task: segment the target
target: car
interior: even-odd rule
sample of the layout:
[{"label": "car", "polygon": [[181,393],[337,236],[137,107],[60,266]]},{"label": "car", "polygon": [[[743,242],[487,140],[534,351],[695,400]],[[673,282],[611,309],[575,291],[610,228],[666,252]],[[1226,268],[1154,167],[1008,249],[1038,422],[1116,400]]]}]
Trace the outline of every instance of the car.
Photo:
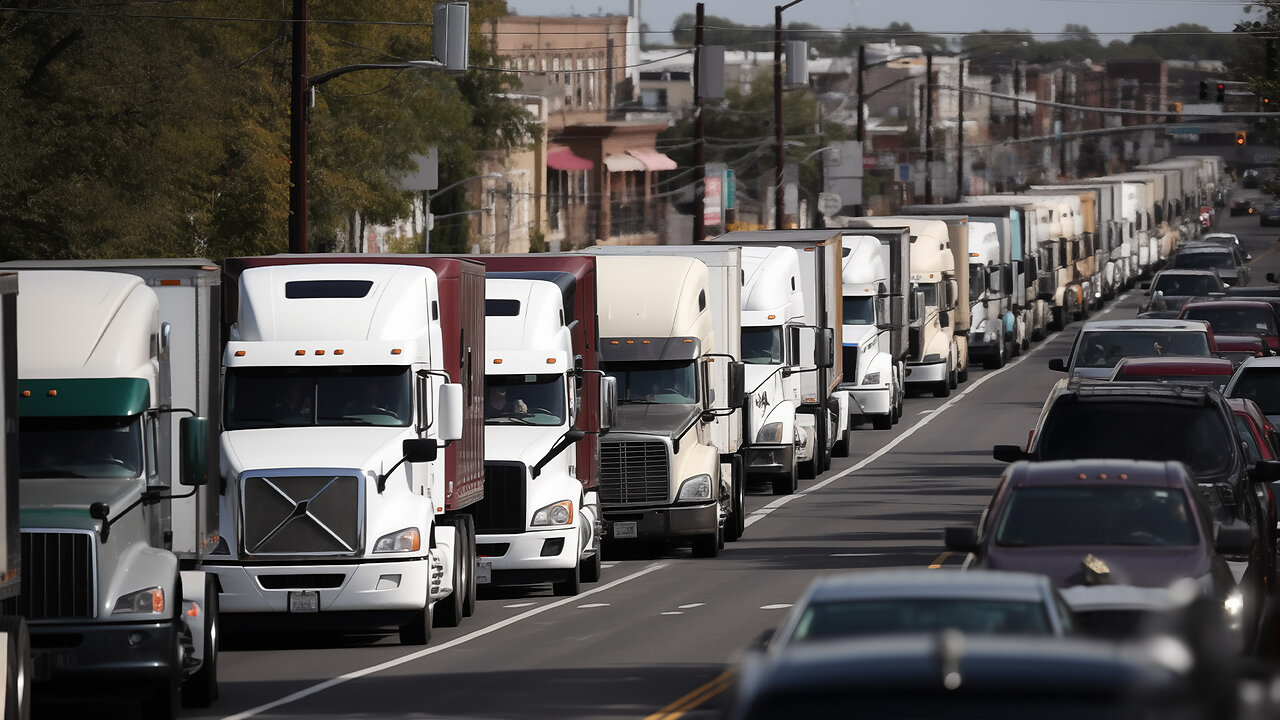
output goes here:
[{"label": "car", "polygon": [[1265,227],[1280,226],[1280,204],[1274,203],[1267,203],[1259,214],[1259,225]]},{"label": "car", "polygon": [[1168,261],[1167,268],[1171,269],[1216,270],[1225,286],[1248,285],[1251,278],[1251,272],[1243,253],[1236,248],[1215,243],[1206,244],[1190,243],[1182,246],[1172,254]]},{"label": "car", "polygon": [[1240,335],[1247,334],[1260,336],[1273,352],[1280,351],[1280,312],[1274,304],[1262,300],[1240,299],[1192,298],[1183,307],[1180,317],[1184,319],[1203,320],[1209,323],[1215,335],[1222,334]]},{"label": "car", "polygon": [[1141,304],[1138,310],[1139,314],[1153,310],[1179,310],[1190,297],[1215,295],[1224,293],[1227,289],[1216,270],[1172,270],[1166,269],[1157,272],[1149,284],[1144,282],[1140,286],[1145,296],[1150,298]]},{"label": "car", "polygon": [[1244,189],[1255,189],[1259,187],[1261,179],[1260,179],[1258,171],[1254,169],[1249,169],[1244,171],[1241,177],[1241,184]]},{"label": "car", "polygon": [[1229,212],[1230,216],[1249,215],[1254,214],[1255,209],[1251,200],[1245,199],[1238,199],[1230,201]]},{"label": "car", "polygon": [[1252,399],[1229,397],[1227,401],[1233,412],[1237,423],[1237,432],[1245,443],[1251,460],[1280,460],[1280,431],[1265,415],[1257,404]]},{"label": "car", "polygon": [[[1103,459],[1015,462],[1005,470],[976,528],[967,526],[945,528],[944,541],[950,551],[969,553],[966,567],[1027,572],[1032,568],[1045,574],[1062,590],[1084,631],[1096,620],[1109,634],[1136,635],[1143,631],[1150,615],[1167,611],[1173,603],[1167,592],[1178,581],[1188,579],[1219,604],[1228,627],[1243,630],[1244,598],[1222,553],[1247,554],[1253,541],[1251,531],[1244,525],[1218,525],[1194,475],[1179,461]],[[1117,622],[1114,586],[1130,587],[1130,610]],[[1106,610],[1096,618],[1088,615],[1095,602]]]},{"label": "car", "polygon": [[1218,356],[1230,360],[1237,367],[1247,359],[1251,357],[1265,357],[1275,355],[1259,335],[1215,335],[1215,342],[1218,348]]},{"label": "car", "polygon": [[768,643],[771,652],[779,652],[792,645],[887,633],[935,633],[950,628],[969,634],[1013,634],[1061,636],[1073,633],[1072,613],[1047,577],[1033,573],[962,572],[904,568],[900,569],[864,570],[824,576],[814,580]]},{"label": "car", "polygon": [[1070,377],[1109,378],[1116,363],[1123,357],[1165,355],[1195,357],[1212,357],[1218,352],[1210,326],[1205,321],[1172,319],[1091,320],[1085,323],[1078,334],[1067,359],[1055,358],[1049,361],[1049,369],[1068,372]]},{"label": "car", "polygon": [[1208,244],[1213,243],[1223,244],[1242,249],[1238,236],[1236,234],[1223,232],[1210,232],[1200,236],[1195,242],[1204,243]]},{"label": "car", "polygon": [[1111,381],[1156,382],[1178,384],[1207,384],[1222,390],[1230,379],[1236,367],[1230,360],[1216,357],[1127,357],[1121,359],[1114,368],[1110,377]]},{"label": "car", "polygon": [[1253,540],[1247,552],[1229,554],[1228,559],[1242,580],[1251,608],[1250,623],[1256,621],[1260,601],[1275,583],[1275,526],[1270,521],[1270,499],[1264,484],[1280,479],[1280,462],[1250,462],[1237,433],[1234,415],[1224,396],[1212,387],[1125,382],[1096,383],[1080,379],[1062,379],[1050,391],[1025,450],[1013,444],[993,447],[993,458],[1006,462],[1022,460],[1047,461],[1121,458],[1155,461],[1179,461],[1189,469],[1212,511],[1212,520],[1222,526],[1238,525],[1249,528]]},{"label": "car", "polygon": [[1269,420],[1280,425],[1280,356],[1247,358],[1237,369],[1225,391],[1226,397],[1241,397],[1250,399],[1257,403]]}]

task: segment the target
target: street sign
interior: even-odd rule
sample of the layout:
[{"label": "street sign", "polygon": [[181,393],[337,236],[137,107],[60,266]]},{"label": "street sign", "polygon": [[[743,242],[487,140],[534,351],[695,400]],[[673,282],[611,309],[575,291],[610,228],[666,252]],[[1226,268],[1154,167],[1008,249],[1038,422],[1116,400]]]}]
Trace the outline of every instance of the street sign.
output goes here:
[{"label": "street sign", "polygon": [[912,179],[913,165],[910,163],[900,163],[897,167],[897,174],[896,178],[897,182],[910,182]]}]

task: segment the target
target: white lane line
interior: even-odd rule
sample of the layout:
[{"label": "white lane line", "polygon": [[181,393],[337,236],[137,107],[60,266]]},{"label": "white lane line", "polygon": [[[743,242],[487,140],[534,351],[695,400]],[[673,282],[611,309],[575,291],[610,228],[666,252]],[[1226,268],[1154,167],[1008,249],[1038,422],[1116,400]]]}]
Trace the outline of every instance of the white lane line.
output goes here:
[{"label": "white lane line", "polygon": [[518,602],[502,606],[505,608],[512,609],[532,606],[537,603],[531,602]]},{"label": "white lane line", "polygon": [[691,609],[704,606],[705,603],[698,602],[700,603],[692,603],[678,606],[679,609],[683,610],[687,609]]},{"label": "white lane line", "polygon": [[607,603],[588,603],[577,606],[579,610],[580,609],[590,609],[603,607],[607,607],[611,604]]},{"label": "white lane line", "polygon": [[685,613],[678,611],[666,611],[659,614],[663,615],[682,615]]},{"label": "white lane line", "polygon": [[[793,500],[820,491],[832,483],[860,470],[880,458],[951,407],[989,380],[1002,374],[1047,347],[1049,338],[1045,338],[1035,347],[1009,362],[1003,368],[989,372],[971,383],[962,391],[952,396],[950,400],[933,410],[927,411],[927,416],[875,452],[854,465],[808,488],[800,490],[790,495],[780,496],[762,508],[750,514],[745,520],[744,525],[748,527]],[[1129,294],[1126,293],[1114,300],[1104,313],[1110,311],[1119,301]]]},{"label": "white lane line", "polygon": [[466,643],[542,613],[577,601],[584,597],[600,593],[667,567],[666,563],[656,563],[629,575],[571,597],[538,607],[441,644],[411,653],[392,660],[344,674],[267,703],[226,717],[222,720],[241,720],[259,715],[273,709],[313,695],[330,688],[420,659]]},{"label": "white lane line", "polygon": [[793,607],[793,603],[781,603],[777,604],[773,604],[761,606],[761,610],[772,610],[787,609]]},{"label": "white lane line", "polygon": [[829,556],[831,557],[875,557],[882,556],[886,553],[870,552],[863,553],[834,553]]}]

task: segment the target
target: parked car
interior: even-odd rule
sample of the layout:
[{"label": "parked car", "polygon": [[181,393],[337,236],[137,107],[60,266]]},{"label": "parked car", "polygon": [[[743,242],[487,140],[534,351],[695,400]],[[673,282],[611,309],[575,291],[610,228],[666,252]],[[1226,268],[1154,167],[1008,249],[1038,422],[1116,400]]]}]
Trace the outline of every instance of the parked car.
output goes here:
[{"label": "parked car", "polygon": [[1230,360],[1217,357],[1127,357],[1121,359],[1114,368],[1110,378],[1113,381],[1154,382],[1174,384],[1202,384],[1212,386],[1222,390],[1230,379],[1236,367]]},{"label": "parked car", "polygon": [[1212,520],[1222,526],[1240,525],[1250,529],[1252,540],[1246,552],[1233,552],[1227,557],[1238,572],[1250,604],[1249,627],[1257,620],[1262,598],[1273,585],[1275,572],[1275,526],[1270,520],[1270,500],[1264,484],[1280,478],[1277,463],[1251,463],[1243,450],[1232,411],[1223,395],[1211,387],[1127,382],[1093,383],[1077,379],[1059,381],[1050,391],[1025,451],[1014,445],[997,445],[993,450],[994,459],[1009,462],[1026,459],[1040,461],[1121,458],[1156,461],[1180,461],[1191,471],[1212,512]]},{"label": "parked car", "polygon": [[1225,393],[1229,397],[1240,397],[1255,401],[1271,422],[1280,424],[1280,357],[1273,356],[1246,359],[1237,369],[1232,379],[1228,384]]},{"label": "parked car", "polygon": [[1251,200],[1247,199],[1235,199],[1230,202],[1229,213],[1232,216],[1247,215],[1254,215],[1255,209]]},{"label": "parked car", "polygon": [[1236,248],[1215,243],[1206,244],[1192,243],[1180,247],[1169,259],[1167,267],[1171,269],[1216,270],[1223,283],[1227,286],[1248,285],[1251,277],[1251,271],[1247,264],[1248,260],[1243,252]]},{"label": "parked car", "polygon": [[1267,357],[1275,354],[1259,335],[1215,335],[1215,343],[1217,344],[1219,357],[1229,359],[1237,367],[1247,359],[1253,357]]},{"label": "parked car", "polygon": [[1033,573],[1013,573],[938,571],[923,569],[890,569],[857,571],[821,577],[814,581],[767,644],[774,653],[794,644],[887,633],[934,633],[950,628],[970,634],[1013,634],[1065,636],[1073,631],[1071,612],[1047,577]]},{"label": "parked car", "polygon": [[1049,361],[1049,369],[1068,372],[1070,377],[1109,378],[1115,365],[1121,358],[1137,356],[1166,356],[1213,357],[1217,350],[1211,328],[1205,321],[1169,319],[1090,320],[1081,329],[1067,359],[1055,358]]},{"label": "parked car", "polygon": [[1215,334],[1254,335],[1260,336],[1273,352],[1280,351],[1280,312],[1274,304],[1261,300],[1239,299],[1193,298],[1183,308],[1180,315],[1182,319],[1201,320],[1209,323]]},{"label": "parked car", "polygon": [[1143,282],[1140,287],[1149,299],[1140,304],[1138,313],[1156,310],[1180,310],[1190,297],[1209,296],[1225,292],[1226,288],[1221,278],[1215,270],[1172,270],[1166,269],[1156,273],[1149,285]]},{"label": "parked car", "polygon": [[1259,220],[1260,226],[1267,227],[1280,225],[1280,204],[1272,202],[1265,205],[1259,215]]},{"label": "parked car", "polygon": [[[1190,471],[1180,462],[1103,459],[1036,462],[1015,462],[1006,469],[976,527],[946,527],[945,540],[948,549],[971,554],[969,567],[1046,573],[1071,604],[1074,597],[1081,604],[1075,614],[1083,629],[1089,629],[1091,596],[1101,594],[1106,615],[1098,618],[1108,631],[1139,635],[1150,614],[1168,611],[1172,603],[1165,593],[1177,580],[1192,579],[1201,591],[1219,603],[1229,628],[1243,629],[1244,601],[1223,554],[1246,555],[1254,541],[1250,529],[1242,524],[1215,525],[1213,514]],[[1144,600],[1133,605],[1126,622],[1116,622],[1115,611],[1108,601],[1109,587],[1097,594],[1091,588],[1122,586],[1151,590],[1144,599],[1142,590],[1130,591]]]}]

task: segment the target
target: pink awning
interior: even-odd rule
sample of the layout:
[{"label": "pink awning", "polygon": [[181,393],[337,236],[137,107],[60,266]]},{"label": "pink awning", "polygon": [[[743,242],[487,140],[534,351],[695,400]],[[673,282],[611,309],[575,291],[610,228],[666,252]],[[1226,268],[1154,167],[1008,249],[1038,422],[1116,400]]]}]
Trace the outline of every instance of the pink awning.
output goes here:
[{"label": "pink awning", "polygon": [[590,170],[595,166],[591,160],[575,155],[572,150],[566,147],[549,148],[547,156],[547,164],[549,168],[564,171],[573,171]]},{"label": "pink awning", "polygon": [[641,161],[649,171],[663,171],[676,169],[677,165],[675,161],[661,152],[644,150],[638,150],[632,149],[627,152]]}]

